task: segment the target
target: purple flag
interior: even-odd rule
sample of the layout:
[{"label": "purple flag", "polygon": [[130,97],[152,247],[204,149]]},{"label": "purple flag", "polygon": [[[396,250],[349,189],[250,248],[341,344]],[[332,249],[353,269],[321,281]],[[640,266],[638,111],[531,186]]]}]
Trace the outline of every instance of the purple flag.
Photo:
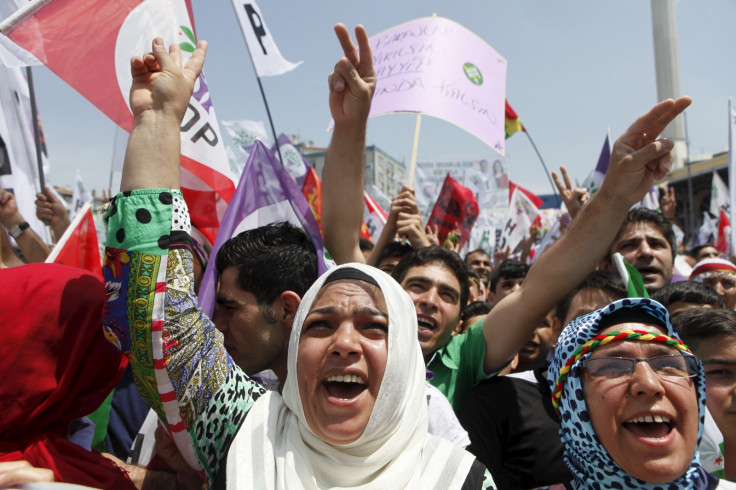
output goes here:
[{"label": "purple flag", "polygon": [[223,218],[205,271],[198,298],[199,305],[209,317],[213,314],[218,276],[215,266],[215,257],[220,248],[226,241],[244,231],[277,222],[287,221],[303,229],[307,234],[315,247],[320,275],[327,270],[323,245],[318,226],[307,202],[297,185],[287,171],[273,156],[270,150],[260,141],[256,141],[252,149],[236,190]]},{"label": "purple flag", "polygon": [[[278,145],[283,161],[283,165],[296,182],[298,187],[302,189],[308,173],[308,169],[310,165],[299,152],[288,137],[282,133],[278,139]],[[277,155],[277,148],[275,144],[271,150],[273,155]]]},{"label": "purple flag", "polygon": [[610,138],[607,133],[596,167],[586,178],[581,187],[587,188],[591,196],[595,194],[602,184],[610,162],[611,151]]}]

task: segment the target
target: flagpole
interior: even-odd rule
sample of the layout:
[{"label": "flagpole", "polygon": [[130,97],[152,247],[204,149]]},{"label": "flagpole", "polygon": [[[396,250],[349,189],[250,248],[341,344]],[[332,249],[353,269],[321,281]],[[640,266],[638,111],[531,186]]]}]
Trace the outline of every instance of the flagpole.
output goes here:
[{"label": "flagpole", "polygon": [[413,143],[412,150],[412,154],[410,164],[408,187],[413,188],[415,173],[419,139],[421,123],[421,112],[418,112],[416,121],[414,138]]},{"label": "flagpole", "polygon": [[25,4],[6,19],[0,24],[0,32],[7,37],[13,29],[18,25],[33,15],[45,5],[51,2],[53,0],[34,0]]},{"label": "flagpole", "polygon": [[27,81],[29,89],[31,108],[31,113],[33,124],[34,134],[34,138],[36,153],[37,166],[38,170],[40,186],[40,192],[45,193],[46,186],[44,177],[42,157],[40,135],[40,130],[38,120],[36,101],[31,66],[26,67]]},{"label": "flagpole", "polygon": [[280,147],[271,115],[270,111],[260,77],[258,75],[255,69],[255,65],[251,56],[251,61],[256,72],[256,77],[260,91],[262,96],[269,121],[278,155],[280,161],[283,166],[283,159],[280,151]]},{"label": "flagpole", "polygon": [[551,186],[554,195],[557,199],[558,206],[562,204],[560,197],[557,192],[556,187],[554,184],[550,174],[544,161],[539,151],[536,146],[527,129],[524,127],[523,131],[526,135],[529,140],[539,159],[547,176]]},{"label": "flagpole", "polygon": [[[244,35],[244,38],[251,62],[262,97],[267,114],[272,133],[280,162],[283,166],[283,158],[280,151],[280,147],[272,118],[260,77],[254,60],[249,48],[247,39]],[[238,10],[233,2],[233,7],[236,17],[238,16]]]}]

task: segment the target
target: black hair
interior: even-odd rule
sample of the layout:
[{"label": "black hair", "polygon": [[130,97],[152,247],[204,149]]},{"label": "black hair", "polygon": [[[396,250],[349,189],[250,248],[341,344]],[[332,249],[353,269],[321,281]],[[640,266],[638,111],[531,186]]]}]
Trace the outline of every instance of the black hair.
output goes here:
[{"label": "black hair", "polygon": [[469,296],[469,282],[467,265],[463,261],[458,254],[440,246],[436,245],[425,247],[413,250],[403,256],[392,272],[392,276],[400,285],[405,278],[410,268],[422,266],[434,263],[438,263],[450,270],[458,280],[460,288],[460,307],[461,311],[467,304]]},{"label": "black hair", "polygon": [[[663,236],[669,244],[673,261],[677,252],[677,245],[676,238],[673,227],[661,212],[641,206],[631,209],[627,214],[616,235],[612,243],[618,241],[624,230],[630,225],[636,223],[648,223],[655,227]],[[608,259],[609,263],[613,263],[612,255],[614,250],[609,250]]]},{"label": "black hair", "polygon": [[405,255],[413,250],[411,245],[402,242],[396,241],[388,243],[380,252],[376,264],[377,267],[380,266],[381,262],[387,258],[401,258]]},{"label": "black hair", "polygon": [[492,305],[485,301],[475,301],[470,303],[462,310],[462,314],[461,316],[463,320],[476,316],[485,315],[489,313],[492,309]]},{"label": "black hair", "polygon": [[701,342],[704,340],[723,335],[736,336],[736,311],[723,309],[699,308],[693,308],[679,312],[672,316],[671,321],[674,329],[680,336],[685,344],[689,346],[691,350],[696,350]]},{"label": "black hair", "polygon": [[498,284],[502,278],[511,279],[524,278],[527,274],[530,268],[531,267],[527,264],[518,260],[508,259],[500,263],[499,266],[494,269],[491,275],[490,282],[490,290],[495,293]]},{"label": "black hair", "polygon": [[302,297],[317,278],[318,274],[316,253],[313,245],[304,231],[287,222],[280,222],[245,231],[227,241],[218,251],[215,264],[219,273],[232,266],[238,267],[236,285],[241,289],[254,295],[260,306],[270,306],[283,291],[292,291]]},{"label": "black hair", "polygon": [[467,262],[470,255],[477,253],[482,253],[490,259],[490,255],[484,250],[480,248],[478,248],[474,250],[467,253],[464,258],[463,260],[466,262]]},{"label": "black hair", "polygon": [[555,315],[562,323],[568,315],[570,306],[575,296],[582,290],[599,290],[610,295],[612,300],[622,299],[627,297],[627,291],[620,276],[612,271],[604,270],[601,270],[592,272],[556,306]]},{"label": "black hair", "polygon": [[368,251],[372,251],[374,247],[374,244],[368,239],[364,237],[360,237],[359,240],[359,247],[362,253],[363,252]]},{"label": "black hair", "polygon": [[718,309],[724,309],[725,305],[722,298],[715,289],[702,283],[687,280],[673,283],[667,285],[652,294],[652,298],[666,307],[673,303],[680,302],[691,303],[701,305],[706,304]]},{"label": "black hair", "polygon": [[711,243],[705,243],[707,244],[697,246],[693,248],[689,251],[690,255],[696,259],[696,261],[698,261],[703,260],[698,258],[698,254],[703,250],[706,248],[714,248],[718,249]]}]

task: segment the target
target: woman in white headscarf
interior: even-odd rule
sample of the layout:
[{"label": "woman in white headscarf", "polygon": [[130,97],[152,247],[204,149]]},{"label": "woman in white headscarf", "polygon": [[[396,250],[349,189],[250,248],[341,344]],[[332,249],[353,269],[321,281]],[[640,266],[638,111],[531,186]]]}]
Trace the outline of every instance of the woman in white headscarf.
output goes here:
[{"label": "woman in white headscarf", "polygon": [[227,488],[485,488],[491,481],[483,482],[485,470],[472,455],[451,443],[427,433],[427,411],[424,362],[416,338],[416,315],[411,299],[393,279],[378,269],[360,264],[350,264],[329,271],[312,286],[303,299],[296,316],[289,345],[288,375],[282,395],[272,392],[260,398],[249,412],[229,451],[227,466]]},{"label": "woman in white headscarf", "polygon": [[[104,273],[109,293],[103,320],[107,336],[131,360],[137,385],[144,399],[155,409],[188,464],[215,487],[226,476],[226,488],[428,488],[451,489],[492,487],[490,475],[473,456],[451,443],[428,435],[424,364],[416,336],[417,324],[415,309],[409,297],[393,279],[375,268],[354,264],[330,270],[312,286],[301,302],[293,325],[288,354],[288,373],[283,393],[268,392],[236,366],[224,347],[222,335],[198,307],[194,290],[189,213],[179,186],[179,126],[205,57],[206,45],[200,41],[183,69],[180,48],[175,44],[167,50],[159,37],[152,43],[152,52],[131,60],[132,83],[130,101],[135,120],[127,150],[121,186],[123,192],[112,200],[107,211],[108,243]],[[343,27],[336,30],[347,52],[352,45]],[[364,55],[368,36],[362,28],[355,30]]]}]

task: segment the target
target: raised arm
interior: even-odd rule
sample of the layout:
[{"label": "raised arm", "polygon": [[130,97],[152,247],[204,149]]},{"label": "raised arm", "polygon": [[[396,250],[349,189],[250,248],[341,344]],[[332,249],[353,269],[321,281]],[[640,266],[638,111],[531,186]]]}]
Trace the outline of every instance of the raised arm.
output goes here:
[{"label": "raised arm", "polygon": [[120,193],[111,201],[106,217],[108,223],[106,264],[103,270],[109,294],[103,321],[108,337],[130,359],[138,389],[145,401],[155,410],[189,466],[211,485],[225,456],[226,443],[234,434],[255,400],[265,390],[235,365],[225,350],[222,335],[198,307],[195,293],[189,217],[183,196],[179,189],[180,125],[204,60],[206,44],[199,42],[191,58],[182,69],[180,48],[175,44],[167,51],[161,39],[155,39],[152,53],[131,59],[132,83],[130,101],[135,120],[127,148]]},{"label": "raised arm", "polygon": [[544,316],[548,312],[593,269],[606,252],[630,207],[642,199],[655,179],[662,179],[671,168],[673,142],[666,139],[657,139],[666,126],[692,102],[688,96],[675,100],[669,99],[661,102],[636,120],[615,142],[608,171],[601,188],[582,209],[567,233],[543,254],[537,260],[531,268],[520,289],[500,301],[486,318],[483,327],[486,344],[485,371],[490,372],[497,370],[517,352]]},{"label": "raised arm", "polygon": [[371,51],[365,27],[358,25],[355,30],[358,47],[354,45],[344,24],[336,24],[335,31],[345,55],[337,63],[333,72],[329,77],[329,104],[334,123],[334,129],[323,172],[322,193],[322,221],[325,246],[338,264],[349,262],[366,262],[358,245],[363,214],[363,173],[366,130],[371,101],[375,89],[376,78]]},{"label": "raised arm", "polygon": [[152,51],[141,57],[136,56],[131,61],[131,72],[133,79],[130,94],[130,104],[135,120],[126,151],[121,182],[121,191],[148,188],[159,188],[179,189],[180,135],[179,127],[187,108],[195,82],[203,66],[207,45],[206,41],[199,41],[192,56],[183,69],[180,48],[174,43],[167,52],[162,38],[156,38],[153,42]]},{"label": "raised arm", "polygon": [[366,262],[370,265],[377,266],[379,258],[384,248],[398,236],[403,239],[407,238],[414,249],[429,246],[430,242],[424,229],[413,190],[404,186],[399,193],[392,200],[390,211],[385,225],[373,249]]}]

